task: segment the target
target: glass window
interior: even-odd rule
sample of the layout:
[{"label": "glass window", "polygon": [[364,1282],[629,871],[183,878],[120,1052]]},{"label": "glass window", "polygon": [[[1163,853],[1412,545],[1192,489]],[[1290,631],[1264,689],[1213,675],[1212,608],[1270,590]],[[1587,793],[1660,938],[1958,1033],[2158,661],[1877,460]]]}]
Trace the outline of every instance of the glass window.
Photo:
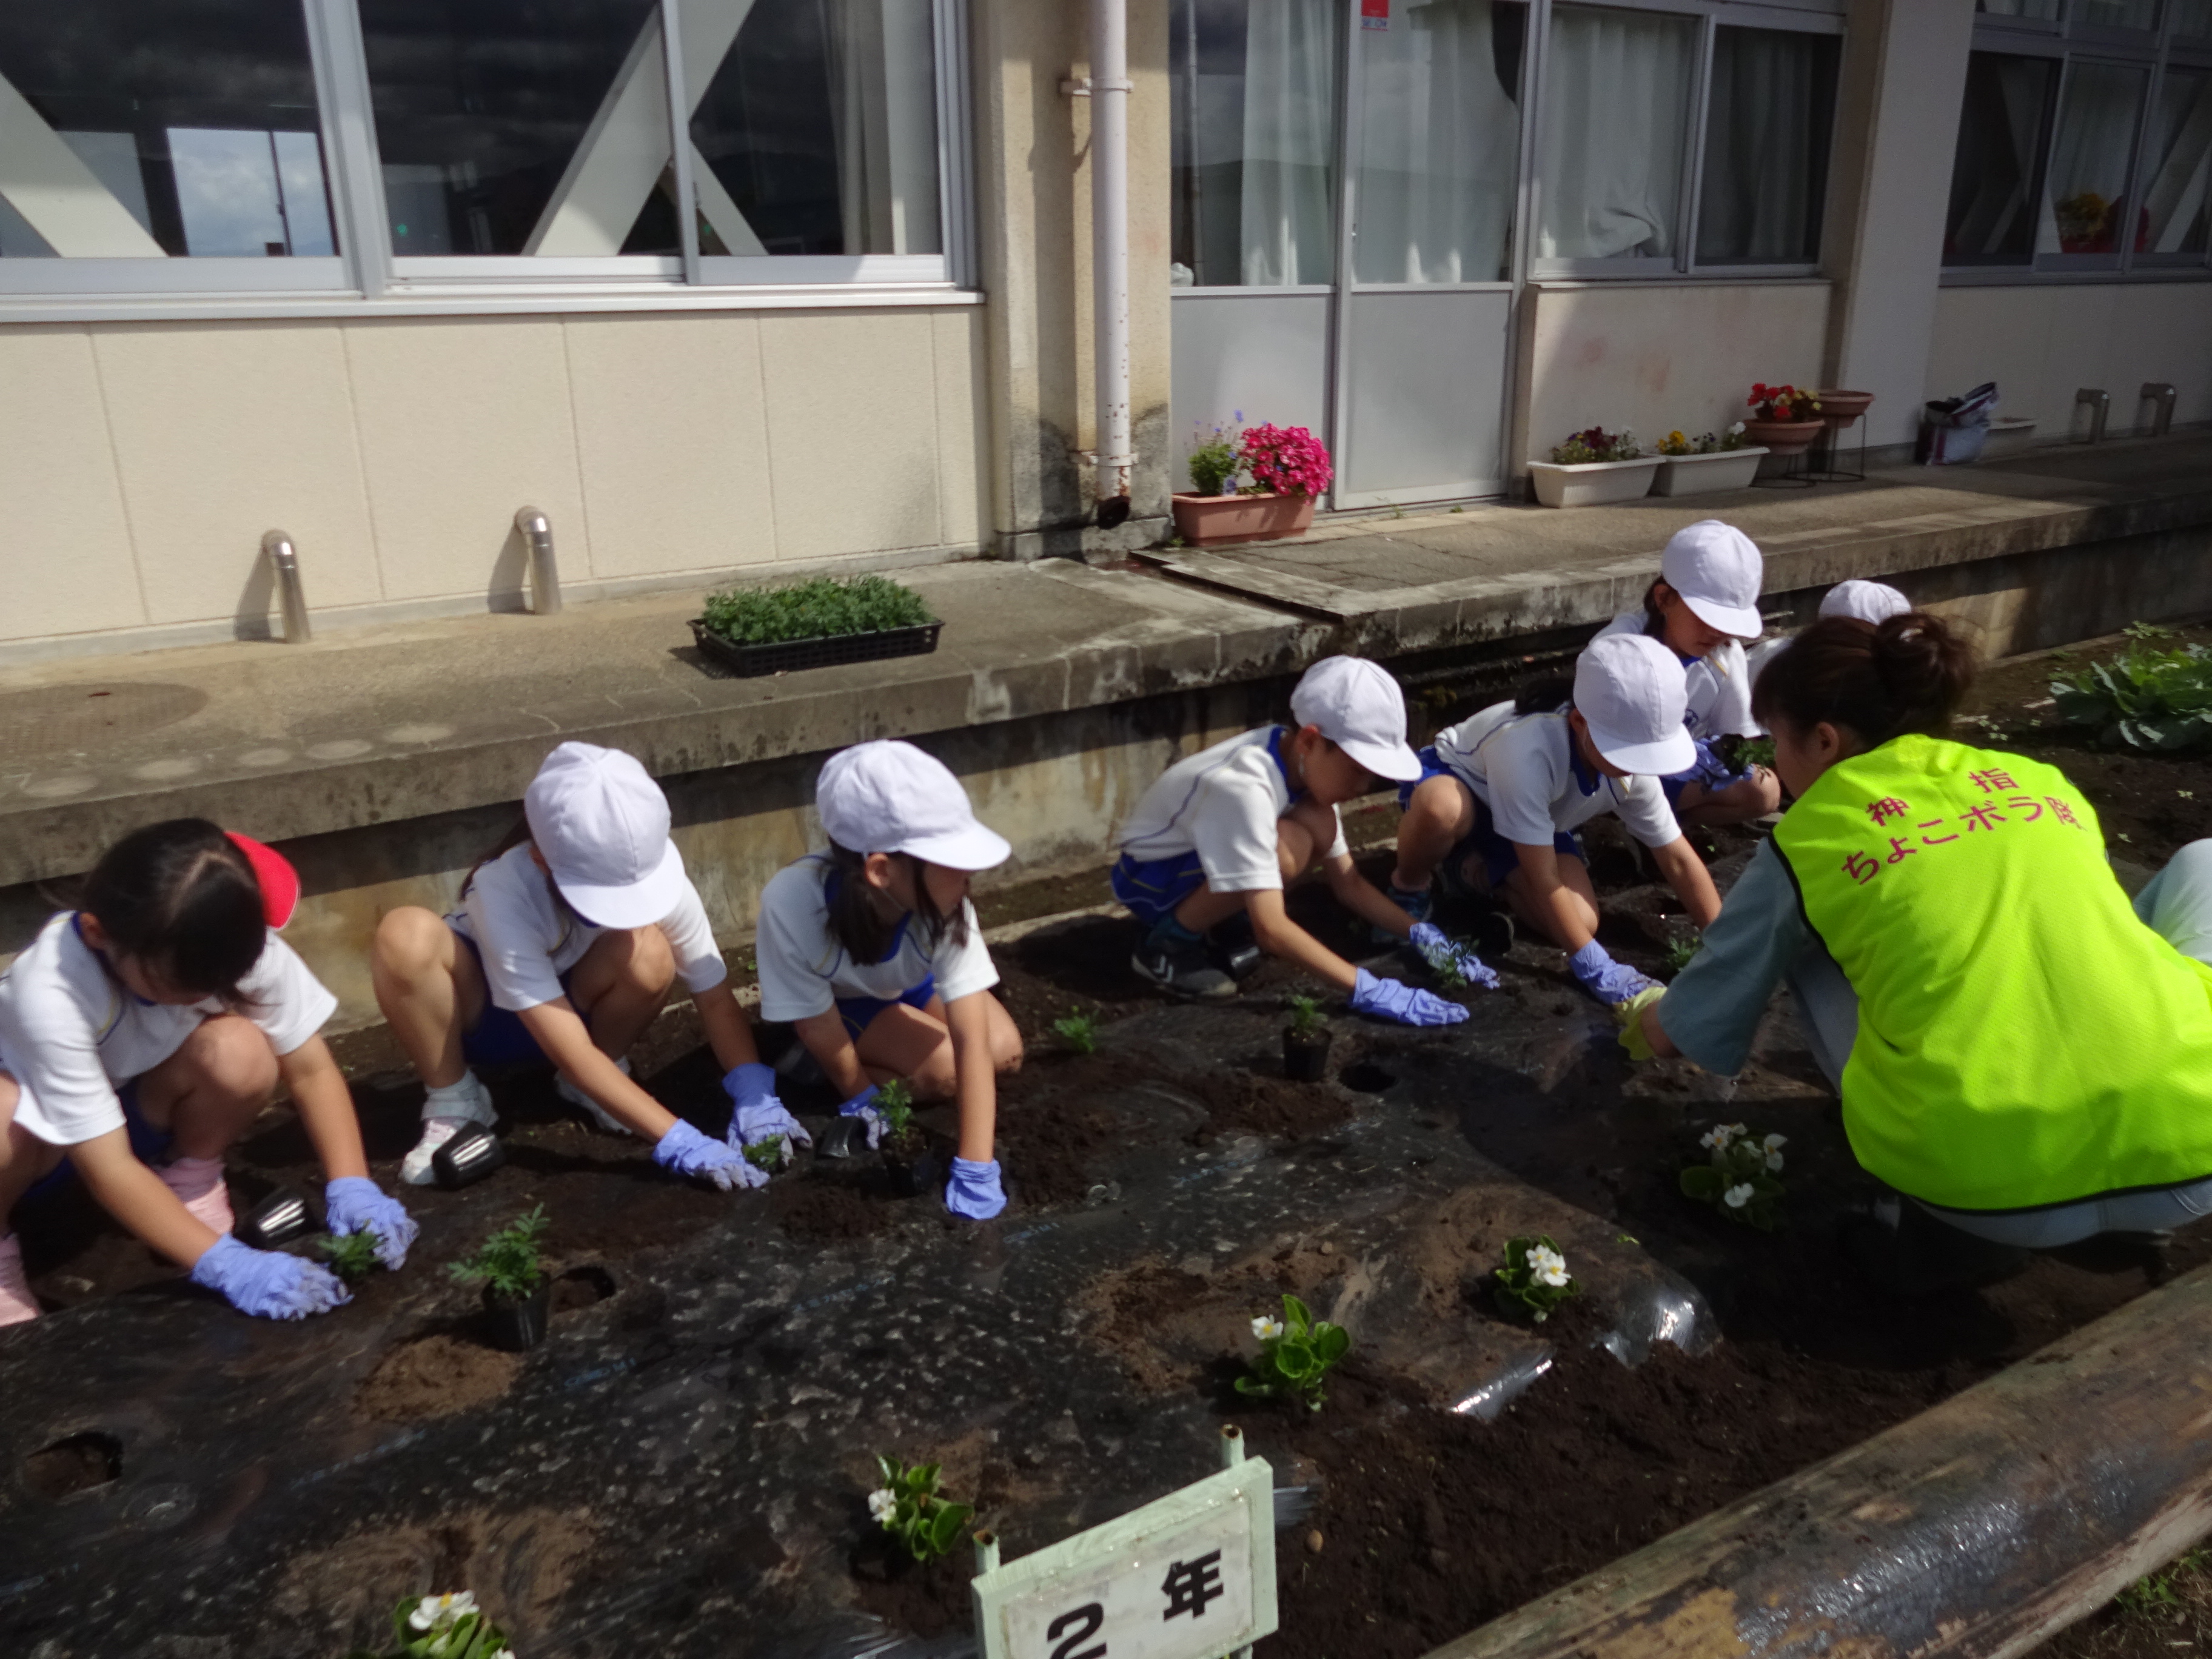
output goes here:
[{"label": "glass window", "polygon": [[330,257],[336,250],[308,44],[300,0],[205,0],[191,6],[153,0],[14,0],[0,8],[0,257],[94,258]]},{"label": "glass window", "polygon": [[684,48],[694,107],[690,125],[703,253],[716,256],[932,254],[943,252],[935,100],[935,58],[931,0],[707,0],[686,9]]},{"label": "glass window", "polygon": [[1710,91],[1696,252],[1700,264],[1808,263],[1818,260],[1840,43],[1835,35],[1726,27],[1717,29]]},{"label": "glass window", "polygon": [[2043,197],[2043,211],[2036,241],[2037,252],[2073,255],[2117,254],[2128,212],[2126,199],[2129,167],[2148,75],[2144,67],[2075,58],[2069,65]]},{"label": "glass window", "polygon": [[1367,283],[1489,282],[1507,278],[1516,187],[1520,118],[1518,99],[1527,14],[1525,5],[1492,5],[1490,0],[1401,0],[1389,30],[1363,32],[1360,44],[1361,114],[1353,264],[1357,280]]},{"label": "glass window", "polygon": [[2075,0],[2072,21],[2105,27],[2149,31],[2155,30],[2158,25],[2158,0]]},{"label": "glass window", "polygon": [[2055,21],[2059,18],[2060,0],[1977,0],[1977,12],[1986,15]]},{"label": "glass window", "polygon": [[422,256],[673,254],[680,250],[668,174],[665,73],[654,0],[358,0],[393,255]]},{"label": "glass window", "polygon": [[2028,264],[2037,243],[2037,167],[2059,70],[2059,60],[1974,52],[1970,60],[1952,177],[1946,229],[1945,263],[1954,265]]},{"label": "glass window", "polygon": [[2136,252],[2143,254],[2203,256],[2208,246],[2208,198],[2212,198],[2212,70],[2175,67],[2164,76],[2142,175],[2144,210],[2139,226]]},{"label": "glass window", "polygon": [[2212,0],[2171,0],[2168,21],[2172,33],[2179,36],[2195,38],[2212,38]]},{"label": "glass window", "polygon": [[1273,286],[1326,283],[1334,280],[1336,81],[1342,27],[1336,0],[1172,0],[1170,30],[1173,187],[1172,276],[1177,286]]},{"label": "glass window", "polygon": [[1562,3],[1553,9],[1539,171],[1542,209],[1536,252],[1542,258],[1565,259],[1670,258],[1677,252],[1681,179],[1700,29],[1694,17]]}]

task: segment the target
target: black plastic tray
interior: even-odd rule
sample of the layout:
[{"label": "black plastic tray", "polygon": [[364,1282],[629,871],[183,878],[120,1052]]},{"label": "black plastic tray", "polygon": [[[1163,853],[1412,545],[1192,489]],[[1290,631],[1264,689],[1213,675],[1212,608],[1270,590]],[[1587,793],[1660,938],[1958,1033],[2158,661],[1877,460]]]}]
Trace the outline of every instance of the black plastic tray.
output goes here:
[{"label": "black plastic tray", "polygon": [[689,623],[701,652],[740,677],[755,677],[789,671],[933,653],[937,647],[942,622],[844,635],[753,644],[738,644],[711,630],[701,617]]}]

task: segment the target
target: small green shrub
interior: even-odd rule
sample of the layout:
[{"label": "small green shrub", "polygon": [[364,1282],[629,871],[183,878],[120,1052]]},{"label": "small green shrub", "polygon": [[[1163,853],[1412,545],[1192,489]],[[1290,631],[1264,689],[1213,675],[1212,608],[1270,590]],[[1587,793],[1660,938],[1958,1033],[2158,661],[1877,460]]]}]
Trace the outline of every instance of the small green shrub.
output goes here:
[{"label": "small green shrub", "polygon": [[708,596],[702,614],[708,629],[738,644],[752,644],[847,635],[916,626],[936,621],[920,596],[911,590],[879,574],[846,579],[823,578],[775,587],[732,589]]},{"label": "small green shrub", "polygon": [[1580,465],[1638,459],[1643,452],[1632,431],[1625,428],[1617,433],[1607,433],[1602,428],[1594,427],[1575,434],[1554,449],[1551,459],[1557,465]]},{"label": "small green shrub", "polygon": [[506,1635],[477,1605],[471,1591],[408,1597],[399,1601],[392,1615],[395,1644],[380,1653],[355,1649],[349,1659],[513,1659]]},{"label": "small green shrub", "polygon": [[2049,688],[2061,714],[2071,723],[2094,728],[2101,743],[2146,750],[2173,751],[2201,746],[2212,734],[2212,651],[2193,642],[2172,647],[2160,644],[2169,633],[2148,624],[2137,624],[2128,630],[2131,643],[2119,659],[2092,665],[2052,681]]},{"label": "small green shrub", "polygon": [[1322,1033],[1326,1024],[1320,1000],[1310,996],[1293,994],[1287,1000],[1291,1016],[1291,1031],[1300,1042],[1310,1042]]},{"label": "small green shrub", "polygon": [[768,1136],[744,1147],[744,1158],[754,1166],[772,1174],[781,1167],[786,1159],[787,1136],[780,1133]]},{"label": "small green shrub", "polygon": [[884,1485],[868,1498],[871,1516],[897,1539],[918,1564],[949,1554],[974,1512],[973,1505],[947,1500],[939,1492],[940,1464],[911,1465],[879,1455],[877,1461]]},{"label": "small green shrub", "polygon": [[879,1086],[874,1107],[884,1121],[884,1139],[895,1140],[904,1136],[911,1126],[914,1108],[910,1088],[903,1079],[895,1079]]},{"label": "small green shrub", "polygon": [[532,1295],[544,1278],[545,1264],[538,1247],[550,1224],[542,1204],[505,1227],[493,1232],[475,1255],[450,1265],[449,1274],[459,1282],[483,1282],[495,1296],[509,1300],[520,1300]]},{"label": "small green shrub", "polygon": [[1510,1315],[1526,1316],[1533,1323],[1543,1323],[1561,1304],[1581,1292],[1578,1282],[1567,1273],[1565,1260],[1557,1243],[1548,1236],[1512,1237],[1505,1245],[1504,1264],[1493,1271],[1497,1295],[1503,1310]]},{"label": "small green shrub", "polygon": [[1248,1374],[1235,1379],[1239,1393],[1261,1397],[1291,1396],[1317,1412],[1326,1401],[1325,1378],[1348,1351],[1351,1339],[1343,1327],[1313,1319],[1305,1304],[1294,1295],[1283,1296],[1284,1319],[1279,1321],[1263,1314],[1251,1320],[1252,1333],[1261,1340],[1261,1353]]},{"label": "small green shrub", "polygon": [[1071,1051],[1082,1055],[1097,1052],[1096,1017],[1084,1012],[1078,1007],[1072,1007],[1068,1015],[1053,1023],[1052,1030]]},{"label": "small green shrub", "polygon": [[1195,494],[1210,496],[1224,495],[1237,470],[1241,434],[1217,423],[1209,434],[1198,436],[1187,460]]},{"label": "small green shrub", "polygon": [[1685,1196],[1712,1206],[1729,1219],[1759,1231],[1771,1232],[1782,1224],[1781,1205],[1788,1189],[1777,1177],[1784,1160],[1781,1149],[1787,1139],[1780,1134],[1753,1135],[1744,1124],[1719,1124],[1699,1139],[1709,1155],[1707,1163],[1692,1164],[1681,1170],[1678,1183]]},{"label": "small green shrub", "polygon": [[1702,935],[1694,935],[1687,937],[1677,937],[1669,940],[1665,953],[1667,964],[1672,975],[1679,975],[1689,963],[1702,946]]},{"label": "small green shrub", "polygon": [[381,1265],[377,1255],[377,1236],[366,1228],[350,1234],[326,1236],[319,1241],[319,1249],[332,1270],[349,1285],[359,1284]]}]

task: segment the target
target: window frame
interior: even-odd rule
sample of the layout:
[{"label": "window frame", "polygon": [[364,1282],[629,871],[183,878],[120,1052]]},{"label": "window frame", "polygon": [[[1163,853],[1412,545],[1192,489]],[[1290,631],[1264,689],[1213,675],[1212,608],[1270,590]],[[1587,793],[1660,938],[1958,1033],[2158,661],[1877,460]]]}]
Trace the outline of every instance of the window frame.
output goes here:
[{"label": "window frame", "polygon": [[[695,216],[678,213],[681,253],[577,258],[521,255],[396,255],[392,246],[362,30],[356,0],[298,0],[306,23],[337,254],[271,259],[182,257],[169,258],[30,258],[0,260],[0,323],[368,314],[804,307],[979,302],[967,0],[931,0],[941,253],[915,255],[701,257]],[[678,0],[654,0],[662,30],[673,161],[679,195],[691,192],[690,148],[682,139]]]},{"label": "window frame", "polygon": [[1944,264],[1939,278],[1942,287],[2013,286],[2033,283],[2197,281],[2212,277],[2212,246],[2200,253],[2138,253],[2134,227],[2142,210],[2151,137],[2170,68],[2212,72],[2212,40],[2176,34],[2170,0],[2160,0],[2157,28],[2125,30],[2076,18],[2076,0],[2062,0],[2060,17],[2046,20],[1976,15],[1970,52],[2056,59],[2061,70],[2034,162],[2038,212],[2049,187],[2049,169],[2077,63],[2140,69],[2146,76],[2146,90],[2136,116],[2129,155],[2125,194],[2128,223],[2113,253],[2073,254],[2033,251],[2023,263]]},{"label": "window frame", "polygon": [[[1847,30],[1842,4],[1762,4],[1746,0],[1578,0],[1579,4],[1697,18],[1699,28],[1687,118],[1690,123],[1677,196],[1674,254],[1620,258],[1547,258],[1530,251],[1528,275],[1534,281],[1704,281],[1819,276],[1824,273],[1828,250],[1810,261],[1699,263],[1696,246],[1710,120],[1712,76],[1718,29],[1728,27],[1843,37]],[[1829,162],[1814,216],[1824,230],[1834,176],[1837,133],[1842,110],[1840,58],[1838,94],[1832,106],[1827,149]],[[1540,228],[1545,159],[1541,150],[1542,112],[1539,111],[1535,125],[1537,151],[1533,160],[1528,226],[1532,236]],[[1553,5],[1547,0],[1532,17],[1532,34],[1540,28],[1543,56],[1537,102],[1548,97],[1549,52]]]}]

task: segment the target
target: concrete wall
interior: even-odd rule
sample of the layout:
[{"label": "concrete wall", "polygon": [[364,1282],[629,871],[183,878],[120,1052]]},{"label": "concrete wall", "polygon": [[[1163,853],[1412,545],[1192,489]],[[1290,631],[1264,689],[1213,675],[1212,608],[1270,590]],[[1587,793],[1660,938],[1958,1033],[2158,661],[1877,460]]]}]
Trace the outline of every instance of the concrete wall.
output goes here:
[{"label": "concrete wall", "polygon": [[1516,399],[1521,460],[1547,459],[1552,448],[1577,429],[1630,427],[1648,447],[1675,428],[1691,435],[1718,430],[1751,413],[1744,402],[1753,382],[1817,383],[1830,300],[1826,281],[1807,279],[1742,283],[1533,283],[1524,301]]},{"label": "concrete wall", "polygon": [[2139,388],[2147,381],[2171,382],[2177,389],[2176,422],[2212,422],[2212,283],[2199,282],[1954,288],[1941,289],[1923,397],[1954,396],[1986,380],[1998,382],[2002,415],[2034,418],[2037,441],[2064,440],[2069,430],[2077,389],[2102,388],[2112,394],[2108,435],[2149,427],[2153,406],[2138,403]]},{"label": "concrete wall", "polygon": [[978,548],[987,526],[983,329],[977,307],[912,309],[45,325],[0,330],[0,523],[8,574],[0,655],[90,644],[110,649],[267,633],[272,598],[258,543],[272,526],[293,535],[319,621],[517,605],[524,563],[512,516],[527,502],[551,515],[566,587],[577,597],[766,566]]}]

